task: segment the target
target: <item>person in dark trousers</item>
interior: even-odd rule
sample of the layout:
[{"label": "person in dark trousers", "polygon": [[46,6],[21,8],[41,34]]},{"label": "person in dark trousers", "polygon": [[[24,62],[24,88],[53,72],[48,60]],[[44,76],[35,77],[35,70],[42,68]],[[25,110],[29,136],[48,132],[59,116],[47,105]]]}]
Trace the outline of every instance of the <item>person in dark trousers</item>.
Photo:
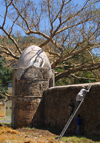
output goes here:
[{"label": "person in dark trousers", "polygon": [[86,88],[88,87],[83,87],[77,95],[76,98],[76,109],[80,103],[85,97],[88,91],[89,92],[90,91],[90,87],[88,90]]},{"label": "person in dark trousers", "polygon": [[73,112],[74,110],[74,102],[71,98],[68,103],[68,113],[70,117]]},{"label": "person in dark trousers", "polygon": [[76,127],[77,125],[76,133],[77,135],[81,135],[81,121],[80,114],[78,114],[76,120]]}]

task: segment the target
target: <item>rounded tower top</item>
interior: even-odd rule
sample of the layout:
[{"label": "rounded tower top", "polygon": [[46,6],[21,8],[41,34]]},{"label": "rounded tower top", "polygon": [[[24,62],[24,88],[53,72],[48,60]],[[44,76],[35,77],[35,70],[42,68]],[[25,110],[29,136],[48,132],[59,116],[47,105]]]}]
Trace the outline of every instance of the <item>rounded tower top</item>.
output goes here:
[{"label": "rounded tower top", "polygon": [[24,72],[25,70],[26,69],[30,67],[30,66],[34,66],[40,68],[40,67],[47,68],[49,71],[51,68],[51,66],[48,58],[46,54],[40,47],[33,45],[28,47],[22,52],[22,53],[18,61],[17,68],[18,70],[17,75],[18,81]]}]

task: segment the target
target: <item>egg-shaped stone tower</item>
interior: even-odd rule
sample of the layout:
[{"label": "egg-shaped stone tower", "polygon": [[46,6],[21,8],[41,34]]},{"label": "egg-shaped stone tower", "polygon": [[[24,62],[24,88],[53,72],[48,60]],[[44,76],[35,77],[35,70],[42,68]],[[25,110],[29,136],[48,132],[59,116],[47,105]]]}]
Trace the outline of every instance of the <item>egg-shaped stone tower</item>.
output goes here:
[{"label": "egg-shaped stone tower", "polygon": [[[34,125],[33,120],[33,118],[35,114],[40,102],[42,98],[42,94],[44,90],[48,89],[50,87],[54,86],[54,72],[51,68],[50,63],[46,54],[40,47],[33,45],[24,50],[20,57],[18,61],[17,70],[16,68],[13,72],[13,88],[12,107],[12,114],[11,125],[13,128],[26,127],[28,126],[29,127],[32,125]],[[39,120],[38,114],[36,119],[36,116],[35,119]]]}]

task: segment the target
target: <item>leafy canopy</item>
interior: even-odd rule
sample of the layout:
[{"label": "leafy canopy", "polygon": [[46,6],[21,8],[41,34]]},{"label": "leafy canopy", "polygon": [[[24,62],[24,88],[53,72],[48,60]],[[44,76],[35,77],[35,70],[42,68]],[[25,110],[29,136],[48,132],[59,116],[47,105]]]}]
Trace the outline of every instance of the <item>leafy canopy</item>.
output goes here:
[{"label": "leafy canopy", "polygon": [[6,83],[10,80],[12,80],[12,69],[8,68],[5,67],[6,61],[5,57],[2,57],[0,54],[0,89],[1,93],[0,94],[0,98],[3,98],[3,96],[7,91],[7,84],[9,83]]}]

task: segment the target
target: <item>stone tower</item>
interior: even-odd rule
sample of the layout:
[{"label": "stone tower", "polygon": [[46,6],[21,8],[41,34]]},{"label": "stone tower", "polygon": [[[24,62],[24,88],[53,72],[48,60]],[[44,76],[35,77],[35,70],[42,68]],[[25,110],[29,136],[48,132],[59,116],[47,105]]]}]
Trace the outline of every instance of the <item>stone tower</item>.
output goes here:
[{"label": "stone tower", "polygon": [[[33,118],[35,114],[41,100],[43,91],[54,85],[54,74],[53,70],[52,70],[48,59],[44,51],[40,48],[36,46],[32,45],[24,50],[19,59],[17,69],[16,68],[13,72],[13,88],[12,113],[12,117],[11,124],[13,128],[26,127],[31,127],[32,124],[34,124]],[[34,118],[38,120],[39,120],[38,115]]]}]

